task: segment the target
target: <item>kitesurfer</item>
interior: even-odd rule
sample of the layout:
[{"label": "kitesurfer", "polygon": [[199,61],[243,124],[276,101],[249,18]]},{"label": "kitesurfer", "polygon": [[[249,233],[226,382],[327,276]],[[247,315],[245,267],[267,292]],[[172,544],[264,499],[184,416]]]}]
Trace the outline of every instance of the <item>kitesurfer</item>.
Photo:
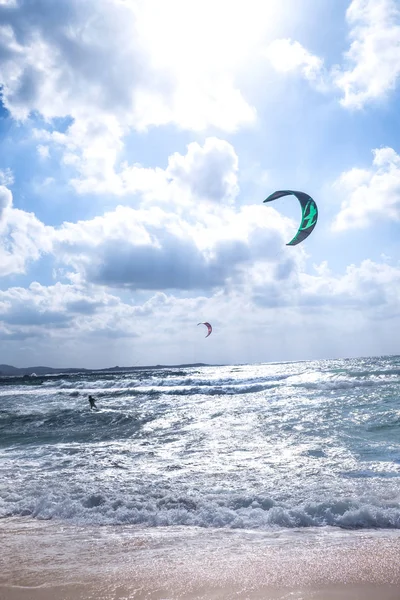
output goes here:
[{"label": "kitesurfer", "polygon": [[88,399],[90,404],[90,408],[93,409],[93,408],[97,408],[96,404],[95,403],[95,399],[90,395],[89,394]]}]

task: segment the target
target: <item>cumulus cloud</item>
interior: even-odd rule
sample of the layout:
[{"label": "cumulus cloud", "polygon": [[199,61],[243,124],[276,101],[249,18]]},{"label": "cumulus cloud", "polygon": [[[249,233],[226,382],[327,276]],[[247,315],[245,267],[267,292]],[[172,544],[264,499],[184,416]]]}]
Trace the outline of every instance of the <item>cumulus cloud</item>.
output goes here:
[{"label": "cumulus cloud", "polygon": [[360,311],[366,317],[373,320],[400,316],[400,308],[398,304],[398,292],[400,281],[400,269],[396,266],[372,261],[368,259],[361,262],[359,266],[353,264],[348,266],[343,274],[335,274],[331,272],[326,261],[320,265],[314,265],[314,273],[306,273],[302,268],[292,272],[287,282],[279,281],[275,276],[261,285],[255,285],[252,289],[254,305],[266,308],[285,309],[289,307],[298,307],[301,313],[304,307],[312,314],[314,318],[326,318],[327,311],[332,319],[335,315],[335,311],[342,311],[343,318],[348,322],[353,312]]},{"label": "cumulus cloud", "polygon": [[344,107],[359,109],[363,107],[367,102],[384,96],[394,88],[400,75],[400,9],[397,0],[353,0],[345,14],[350,27],[350,37],[352,41],[349,49],[345,56],[347,65],[333,71],[333,78],[336,85],[343,93],[342,103]]},{"label": "cumulus cloud", "polygon": [[98,309],[102,306],[102,303],[98,301],[90,299],[91,300],[84,298],[69,300],[65,305],[67,310],[74,314],[78,314],[91,315],[95,314]]},{"label": "cumulus cloud", "polygon": [[0,223],[2,219],[4,212],[12,206],[12,194],[10,190],[5,186],[4,185],[0,185]]},{"label": "cumulus cloud", "polygon": [[112,331],[114,336],[136,336],[134,315],[135,307],[125,304],[118,298],[100,289],[85,285],[56,283],[52,286],[44,286],[34,281],[28,288],[10,288],[5,291],[0,291],[0,318],[4,339],[13,339],[14,335],[21,339],[31,337],[42,337],[45,332],[48,336],[70,338],[78,334],[84,336],[99,335],[99,331]]},{"label": "cumulus cloud", "polygon": [[[297,264],[284,280],[278,278],[275,270],[259,264],[257,272],[251,272],[242,284],[213,294],[185,298],[158,291],[141,301],[125,302],[98,286],[70,283],[45,287],[35,282],[28,289],[12,288],[0,293],[0,336],[3,342],[0,348],[0,362],[6,347],[10,351],[21,339],[35,339],[35,356],[47,356],[54,365],[49,351],[64,357],[63,365],[94,366],[118,363],[129,364],[139,349],[131,344],[136,340],[140,341],[139,359],[142,364],[154,364],[154,349],[157,344],[157,361],[169,363],[193,360],[200,355],[202,338],[196,328],[197,321],[204,320],[212,322],[215,334],[207,349],[207,361],[273,360],[277,354],[297,358],[326,352],[335,347],[340,354],[365,351],[365,338],[360,338],[358,347],[353,333],[378,324],[381,330],[393,327],[382,319],[399,319],[398,293],[400,271],[398,267],[366,260],[359,265],[350,265],[343,274],[333,274],[326,263],[315,266],[314,274],[307,274]],[[352,332],[353,344],[348,347],[348,332]],[[55,350],[62,343],[63,351]],[[379,347],[381,340],[374,340]]]},{"label": "cumulus cloud", "polygon": [[[27,260],[37,260],[44,253],[56,252],[60,260],[65,257],[68,264],[79,265],[79,271],[86,273],[90,280],[99,283],[113,283],[122,287],[126,285],[147,289],[210,287],[221,284],[235,266],[249,259],[246,224],[241,229],[235,211],[229,209],[238,193],[237,175],[238,159],[232,144],[216,138],[207,138],[202,146],[197,143],[189,143],[186,155],[176,153],[169,157],[167,168],[125,167],[120,179],[124,186],[124,193],[137,193],[136,201],[144,207],[136,210],[121,206],[115,211],[89,221],[65,224],[60,228],[45,226],[33,214],[12,208],[12,194],[8,188],[0,186],[0,225],[3,221],[1,275],[24,272]],[[261,207],[261,215],[267,220],[266,207]],[[272,226],[286,227],[275,220]],[[1,219],[3,212],[8,217]],[[223,265],[225,258],[228,266]],[[177,209],[180,216],[174,214]]]},{"label": "cumulus cloud", "polygon": [[267,48],[266,55],[272,66],[278,72],[300,71],[304,77],[315,85],[321,91],[339,91],[344,95],[339,102],[346,108],[362,109],[367,103],[385,96],[395,87],[400,75],[400,9],[396,0],[352,0],[346,12],[346,19],[350,28],[349,36],[351,41],[350,48],[344,55],[343,64],[334,66],[329,71],[324,69],[322,59],[312,54],[298,42],[287,39],[279,39],[272,42]]},{"label": "cumulus cloud", "polygon": [[39,142],[37,148],[41,158],[46,158],[50,153],[50,148],[57,150],[61,161],[65,167],[72,168],[74,173],[79,174],[72,177],[71,183],[79,193],[112,193],[117,195],[125,192],[125,188],[117,171],[118,158],[124,147],[122,139],[126,131],[119,121],[117,114],[101,114],[101,111],[94,109],[93,114],[83,115],[75,118],[65,132],[37,129],[33,130],[34,139]]},{"label": "cumulus cloud", "polygon": [[176,153],[170,157],[166,176],[178,181],[192,192],[198,198],[219,202],[224,199],[233,200],[238,192],[237,179],[238,159],[233,147],[228,142],[214,138],[208,138],[203,147],[196,143],[189,144],[186,157]]},{"label": "cumulus cloud", "polygon": [[14,181],[14,177],[12,171],[8,168],[8,169],[0,170],[0,185],[6,186],[10,186],[12,185]]},{"label": "cumulus cloud", "polygon": [[[105,0],[100,8],[96,2],[90,1],[83,4],[77,0],[61,0],[55,4],[46,0],[39,0],[33,3],[28,0],[21,0],[13,4],[0,5],[0,23],[3,43],[2,68],[3,102],[16,118],[26,118],[31,111],[36,110],[48,119],[70,115],[77,117],[90,113],[90,107],[94,105],[100,113],[110,111],[123,112],[132,108],[131,87],[124,83],[133,80],[139,83],[149,78],[157,89],[158,78],[151,71],[150,64],[146,75],[141,66],[141,54],[136,42],[137,38],[134,15],[126,4]],[[111,57],[115,60],[116,69],[111,68]]]},{"label": "cumulus cloud", "polygon": [[304,273],[301,275],[303,290],[300,303],[309,306],[324,306],[331,309],[340,308],[360,309],[368,311],[372,316],[379,317],[382,313],[387,315],[395,309],[395,314],[400,314],[398,307],[398,286],[400,282],[400,268],[385,264],[377,263],[368,259],[361,262],[360,266],[349,265],[342,276],[335,276],[326,269],[317,273],[317,276],[309,275]]},{"label": "cumulus cloud", "polygon": [[340,231],[353,228],[365,228],[377,220],[400,220],[400,156],[390,147],[373,150],[373,159],[372,166],[368,169],[354,168],[343,173],[335,184],[335,188],[344,196],[340,211],[332,224],[333,230]]},{"label": "cumulus cloud", "polygon": [[282,246],[291,222],[277,213],[274,209],[262,206],[247,206],[237,211],[227,207],[220,213],[201,215],[192,223],[176,214],[159,208],[141,209],[119,206],[113,211],[89,221],[81,221],[76,224],[66,223],[53,233],[54,251],[59,260],[79,271],[89,282],[116,287],[149,290],[153,289],[166,290],[176,289],[187,290],[211,289],[225,286],[230,278],[241,279],[244,267],[255,261],[270,262]]},{"label": "cumulus cloud", "polygon": [[275,70],[282,73],[299,70],[307,80],[315,82],[322,77],[323,70],[323,60],[315,55],[312,54],[307,50],[297,41],[293,41],[290,39],[277,39],[270,44],[265,51],[265,55]]},{"label": "cumulus cloud", "polygon": [[100,162],[95,169],[104,167],[100,177],[95,173],[86,171],[83,178],[73,180],[74,185],[79,193],[101,193],[110,192],[115,195],[119,196],[139,194],[146,200],[153,203],[185,203],[202,200],[207,200],[217,203],[232,203],[237,195],[239,190],[237,182],[238,164],[238,158],[234,148],[230,143],[215,137],[208,137],[202,146],[196,142],[189,143],[185,156],[177,152],[168,158],[168,164],[165,170],[160,168],[147,168],[137,163],[133,165],[123,164],[120,172],[115,172],[114,169],[106,170],[107,165],[113,164],[114,160],[104,164]]},{"label": "cumulus cloud", "polygon": [[[146,169],[139,166],[125,167],[123,180],[127,190],[137,192],[136,204],[140,207],[121,206],[98,217],[73,223],[65,223],[59,227],[46,227],[33,216],[17,210],[11,211],[14,221],[18,218],[21,243],[13,254],[14,261],[5,272],[21,272],[27,258],[36,259],[45,251],[51,253],[61,267],[67,266],[80,276],[82,280],[96,285],[138,290],[216,290],[242,283],[250,273],[257,273],[252,264],[276,263],[276,255],[296,226],[273,208],[260,205],[235,208],[234,203],[238,190],[237,178],[238,158],[232,145],[217,138],[207,138],[203,145],[190,143],[184,155],[176,153],[169,157],[166,169]],[[276,270],[277,276],[282,279],[286,278],[292,267],[287,263]],[[76,303],[74,309],[89,313],[96,305]],[[297,254],[299,260],[304,259],[301,249]],[[21,234],[25,218],[25,239]]]},{"label": "cumulus cloud", "polygon": [[49,146],[40,144],[37,147],[38,155],[39,153],[40,158],[45,159],[49,158],[50,154]]},{"label": "cumulus cloud", "polygon": [[[75,166],[81,174],[81,179],[112,181],[123,147],[124,136],[132,129],[142,131],[149,127],[172,124],[187,130],[202,131],[210,127],[232,132],[255,122],[256,112],[241,92],[239,80],[257,46],[271,27],[271,19],[280,9],[278,0],[271,0],[268,5],[260,0],[233,3],[222,0],[217,5],[209,0],[198,6],[178,0],[171,0],[167,5],[161,0],[140,1],[98,0],[59,0],[56,4],[50,0],[20,0],[14,3],[0,4],[0,83],[4,105],[16,119],[25,119],[32,113],[42,115],[49,125],[38,137],[38,151],[43,159],[50,153],[45,147],[54,143],[63,151],[65,163]],[[72,119],[66,130],[58,131],[55,119],[60,117]]]},{"label": "cumulus cloud", "polygon": [[25,272],[26,266],[29,261],[38,259],[43,253],[51,251],[51,236],[52,228],[47,227],[33,214],[12,207],[13,199],[11,191],[5,186],[0,185],[0,276]]}]

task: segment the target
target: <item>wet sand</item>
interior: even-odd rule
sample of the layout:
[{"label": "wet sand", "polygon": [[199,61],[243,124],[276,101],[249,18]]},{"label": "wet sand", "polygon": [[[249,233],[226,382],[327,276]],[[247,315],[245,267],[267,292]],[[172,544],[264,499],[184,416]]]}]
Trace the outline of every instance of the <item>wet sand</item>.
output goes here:
[{"label": "wet sand", "polygon": [[400,531],[346,532],[329,528],[317,530],[288,530],[271,533],[237,530],[217,530],[179,527],[141,529],[133,526],[107,527],[80,527],[53,522],[19,518],[0,520],[0,600],[125,600],[220,599],[225,598],[278,600],[400,600]]}]

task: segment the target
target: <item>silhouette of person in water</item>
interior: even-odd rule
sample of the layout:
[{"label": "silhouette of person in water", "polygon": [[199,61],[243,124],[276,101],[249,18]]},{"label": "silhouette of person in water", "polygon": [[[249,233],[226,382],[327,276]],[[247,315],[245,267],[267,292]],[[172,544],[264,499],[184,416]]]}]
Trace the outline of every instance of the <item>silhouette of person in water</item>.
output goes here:
[{"label": "silhouette of person in water", "polygon": [[93,408],[97,408],[96,404],[95,403],[95,399],[90,395],[89,394],[88,399],[90,404],[90,408],[93,409]]}]

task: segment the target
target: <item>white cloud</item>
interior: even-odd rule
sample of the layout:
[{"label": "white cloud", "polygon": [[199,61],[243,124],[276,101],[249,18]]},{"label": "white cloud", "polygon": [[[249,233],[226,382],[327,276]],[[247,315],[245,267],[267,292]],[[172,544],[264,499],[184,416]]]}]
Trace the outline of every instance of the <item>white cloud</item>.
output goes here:
[{"label": "white cloud", "polygon": [[[237,176],[238,170],[238,158],[232,145],[225,141],[214,137],[205,138],[203,146],[195,142],[188,144],[187,152],[184,156],[176,152],[168,158],[167,169],[143,167],[139,164],[130,165],[123,163],[119,172],[114,171],[114,159],[105,162],[93,160],[90,164],[95,166],[95,170],[77,164],[83,175],[80,179],[74,179],[72,182],[79,193],[111,193],[117,196],[140,194],[146,202],[155,204],[159,203],[192,204],[196,201],[205,200],[217,203],[232,203],[238,194]],[[102,143],[107,144],[107,136]]]},{"label": "white cloud", "polygon": [[276,39],[266,49],[265,54],[272,66],[276,71],[284,73],[297,70],[301,70],[301,72],[307,80],[315,82],[321,79],[323,71],[323,60],[307,51],[298,41],[293,41],[289,39]]},{"label": "white cloud", "polygon": [[385,96],[388,92],[394,88],[400,75],[400,9],[397,0],[352,0],[346,14],[347,20],[351,28],[350,33],[351,45],[345,56],[349,67],[342,67],[333,72],[334,81],[344,95],[341,101],[344,107],[360,109],[369,101]]},{"label": "white cloud", "polygon": [[387,147],[373,150],[374,158],[370,169],[352,169],[342,174],[334,186],[344,198],[340,211],[333,223],[333,230],[340,231],[353,228],[365,228],[377,220],[400,220],[400,156],[391,148]]},{"label": "white cloud", "polygon": [[176,153],[170,157],[167,172],[167,176],[179,181],[186,187],[198,198],[219,202],[224,199],[233,200],[238,192],[237,179],[238,159],[233,147],[228,142],[214,138],[208,138],[203,147],[196,143],[189,144],[186,157]]},{"label": "white cloud", "polygon": [[8,168],[8,169],[0,170],[0,185],[5,186],[10,186],[12,185],[14,181],[14,177],[12,171]]},{"label": "white cloud", "polygon": [[26,269],[28,263],[39,259],[43,254],[51,251],[51,228],[46,226],[36,218],[34,214],[17,209],[12,209],[9,214],[1,233],[0,248],[0,276],[21,273],[25,273]]},{"label": "white cloud", "polygon": [[[202,131],[210,127],[231,132],[255,123],[256,109],[244,98],[240,86],[240,77],[249,72],[249,63],[257,54],[256,49],[272,29],[281,10],[279,1],[250,0],[233,3],[223,0],[216,4],[208,0],[199,4],[177,0],[166,3],[162,0],[133,1],[103,0],[100,5],[96,0],[58,0],[56,4],[50,0],[21,0],[15,4],[0,4],[0,80],[4,104],[15,118],[24,119],[35,110],[49,122],[58,117],[71,117],[73,121],[64,133],[55,132],[44,141],[57,143],[65,149],[65,162],[76,167],[86,179],[106,178],[111,182],[123,145],[122,140],[131,129],[144,130],[151,126],[172,124],[184,129]],[[41,143],[37,149],[43,157],[46,152]]]},{"label": "white cloud", "polygon": [[[59,0],[57,4],[44,0],[33,3],[21,0],[17,5],[0,7],[0,21],[3,35],[2,78],[4,103],[16,118],[24,118],[34,109],[48,119],[70,115],[76,118],[87,116],[94,110],[99,113],[113,111],[122,113],[132,108],[131,88],[125,84],[125,80],[141,83],[147,77],[140,64],[140,52],[135,41],[135,20],[131,10],[122,3],[104,0],[100,8],[96,2],[89,1],[83,4],[74,0]],[[111,69],[111,57],[119,68]],[[149,67],[148,76],[152,74]]]},{"label": "white cloud", "polygon": [[308,275],[304,273],[301,275],[303,290],[301,301],[304,305],[323,306],[333,309],[337,307],[355,309],[363,309],[375,318],[386,314],[386,318],[393,311],[400,316],[400,308],[398,304],[398,292],[400,281],[400,269],[383,263],[377,263],[368,259],[361,262],[360,266],[350,265],[346,268],[345,274],[341,276],[335,276],[323,265],[322,271],[316,268],[317,276]]},{"label": "white cloud", "polygon": [[[159,168],[144,168],[139,165],[130,166],[124,165],[119,177],[118,193],[141,193],[143,198],[148,202],[153,204],[162,203],[186,204],[193,207],[194,203],[204,200],[219,204],[224,203],[228,204],[234,202],[239,190],[237,181],[238,165],[238,158],[232,145],[223,140],[211,137],[206,139],[202,147],[196,142],[188,144],[186,155],[175,153],[169,157],[167,169],[163,170]],[[82,185],[86,188],[92,184],[88,181]]]},{"label": "white cloud", "polygon": [[116,116],[111,114],[106,114],[101,117],[97,114],[73,121],[65,133],[56,131],[52,132],[35,129],[33,133],[36,140],[42,142],[37,148],[48,148],[52,146],[63,151],[62,161],[66,167],[73,167],[80,177],[73,177],[71,183],[78,192],[110,193],[119,194],[124,192],[122,183],[119,176],[115,171],[119,156],[124,147],[122,140],[124,131]]},{"label": "white cloud", "polygon": [[4,185],[0,185],[0,223],[4,217],[3,216],[6,210],[12,207],[12,194],[10,190],[5,186]]},{"label": "white cloud", "polygon": [[39,156],[43,159],[49,158],[50,154],[49,150],[49,146],[40,144],[37,147],[37,149]]},{"label": "white cloud", "polygon": [[90,220],[64,224],[60,227],[47,227],[32,214],[12,208],[12,194],[6,187],[0,188],[3,192],[1,205],[7,217],[3,219],[3,237],[1,274],[22,273],[28,260],[37,260],[43,252],[53,253],[61,266],[67,263],[92,282],[136,289],[208,289],[225,285],[230,277],[239,277],[245,265],[254,257],[270,260],[270,243],[275,253],[283,242],[291,223],[271,208],[260,205],[244,208],[237,212],[233,205],[238,189],[237,180],[238,160],[233,147],[228,143],[217,138],[207,138],[203,146],[196,143],[189,144],[186,155],[175,154],[170,157],[166,169],[145,169],[141,167],[126,167],[119,181],[125,185],[124,193],[137,192],[136,204],[142,208],[119,206],[114,210]]},{"label": "white cloud", "polygon": [[125,304],[118,298],[105,292],[99,288],[76,284],[64,284],[58,283],[53,286],[45,287],[34,281],[28,288],[11,288],[6,291],[0,291],[0,320],[3,325],[3,339],[15,337],[16,339],[48,337],[68,339],[77,335],[82,336],[98,336],[100,332],[109,337],[136,337],[135,307]]},{"label": "white cloud", "polygon": [[37,260],[43,252],[49,252],[51,249],[51,228],[47,227],[36,218],[34,214],[17,209],[12,207],[13,199],[11,191],[5,185],[0,185],[0,276],[9,275],[13,273],[24,273],[27,263],[32,260]]},{"label": "white cloud", "polygon": [[298,71],[320,91],[340,91],[343,95],[340,101],[345,108],[362,109],[367,103],[387,95],[390,90],[394,89],[400,75],[400,9],[396,0],[352,0],[346,12],[346,19],[350,28],[349,36],[352,41],[349,49],[344,55],[344,64],[335,66],[329,71],[324,69],[322,59],[312,54],[298,42],[287,39],[277,39],[267,47],[266,56],[275,70],[282,73]]},{"label": "white cloud", "polygon": [[[249,271],[242,283],[210,295],[185,298],[158,291],[143,301],[123,301],[99,287],[82,283],[58,284],[46,287],[34,282],[28,289],[12,288],[0,293],[0,338],[0,362],[13,356],[14,348],[21,354],[20,341],[26,339],[35,339],[33,360],[67,366],[104,366],[114,364],[130,365],[138,359],[142,364],[190,362],[202,359],[208,362],[287,359],[304,357],[366,353],[367,330],[374,331],[376,351],[388,351],[395,321],[400,319],[398,300],[400,268],[367,260],[356,266],[351,264],[342,275],[332,273],[326,264],[316,266],[314,275],[305,274],[303,267],[290,271],[287,279],[280,278],[275,269],[259,263],[257,272]],[[206,351],[201,345],[203,338],[196,325],[201,319],[213,323],[214,332]],[[381,338],[375,338],[378,326]],[[23,352],[28,362],[30,354]]]},{"label": "white cloud", "polygon": [[[21,0],[13,4],[0,5],[0,84],[5,105],[16,119],[25,119],[30,115],[41,115],[47,123],[37,136],[39,157],[53,156],[53,144],[62,152],[61,160],[79,174],[72,180],[77,190],[120,194],[121,184],[116,174],[120,173],[120,162],[125,159],[124,144],[127,135],[133,130],[142,132],[154,126],[172,125],[181,130],[233,132],[256,124],[257,114],[251,96],[253,83],[260,80],[261,54],[267,40],[299,10],[297,2],[286,8],[280,0],[239,0],[233,3],[228,0],[196,2],[192,0],[104,0],[100,3],[96,0],[38,0],[33,3],[28,0]],[[68,126],[60,125],[56,118],[69,119]]]},{"label": "white cloud", "polygon": [[43,252],[47,252],[51,250],[51,234],[52,228],[48,228],[36,218],[34,214],[13,208],[12,203],[12,192],[5,186],[0,185],[0,276],[25,272],[26,265],[29,261],[38,259]]},{"label": "white cloud", "polygon": [[242,280],[244,272],[250,270],[253,262],[274,262],[274,257],[288,235],[290,222],[273,209],[261,205],[244,207],[237,212],[227,207],[213,214],[197,210],[196,219],[184,218],[172,212],[159,208],[141,209],[119,206],[113,211],[89,221],[81,221],[76,224],[66,223],[53,233],[54,251],[60,261],[70,265],[90,281],[98,284],[130,289],[188,290],[211,289],[226,286],[231,279]]}]

